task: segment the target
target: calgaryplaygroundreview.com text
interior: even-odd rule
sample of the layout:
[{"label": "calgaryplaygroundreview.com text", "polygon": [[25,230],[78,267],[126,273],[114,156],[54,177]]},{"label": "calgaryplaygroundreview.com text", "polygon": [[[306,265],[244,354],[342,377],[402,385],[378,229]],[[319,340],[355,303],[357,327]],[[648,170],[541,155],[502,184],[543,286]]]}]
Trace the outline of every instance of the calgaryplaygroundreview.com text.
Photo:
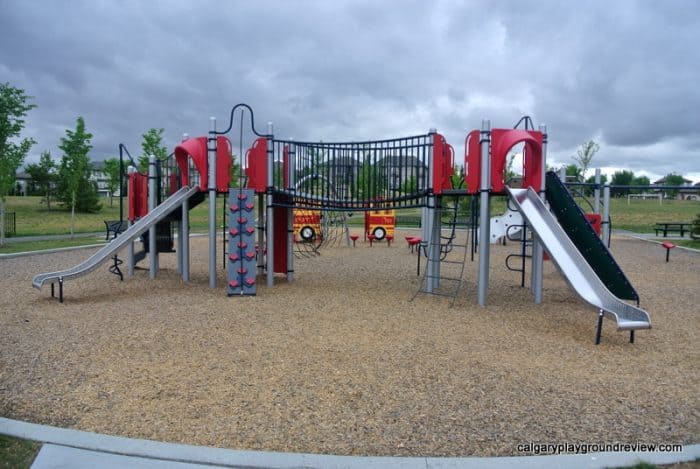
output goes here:
[{"label": "calgaryplaygroundreview.com text", "polygon": [[683,445],[679,444],[633,443],[554,443],[531,442],[529,443],[518,444],[516,448],[518,452],[536,455],[577,454],[586,454],[600,452],[643,452],[647,453],[658,452],[683,452]]}]

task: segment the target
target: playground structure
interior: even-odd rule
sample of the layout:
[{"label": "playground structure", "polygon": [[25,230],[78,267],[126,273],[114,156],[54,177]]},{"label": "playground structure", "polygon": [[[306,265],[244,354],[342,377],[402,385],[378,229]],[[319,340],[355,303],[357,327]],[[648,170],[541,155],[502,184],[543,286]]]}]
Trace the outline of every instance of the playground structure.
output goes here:
[{"label": "playground structure", "polygon": [[[470,132],[465,141],[464,165],[466,189],[454,189],[451,182],[456,153],[441,134],[432,129],[426,134],[393,139],[356,142],[310,142],[276,139],[269,123],[266,135],[256,130],[252,109],[243,103],[233,107],[228,128],[220,133],[212,117],[208,136],[186,139],[176,147],[170,170],[159,175],[155,160],[150,161],[148,178],[131,171],[130,180],[129,228],[88,260],[69,270],[38,275],[33,280],[34,287],[58,283],[62,302],[64,280],[86,274],[127,246],[130,276],[136,259],[132,242],[147,231],[151,278],[157,274],[159,249],[157,241],[159,224],[168,218],[177,225],[177,267],[184,281],[189,281],[189,209],[209,194],[209,287],[216,288],[216,194],[228,193],[228,277],[229,296],[255,294],[256,276],[265,276],[267,287],[273,287],[275,273],[293,282],[295,237],[314,236],[316,213],[365,211],[365,233],[388,235],[389,220],[383,220],[384,226],[372,225],[373,212],[388,211],[387,218],[397,209],[422,207],[423,249],[427,258],[423,288],[430,293],[441,288],[441,263],[452,241],[443,242],[442,215],[447,206],[444,197],[478,196],[480,210],[478,224],[479,240],[491,240],[490,196],[509,195],[534,235],[531,263],[531,290],[535,303],[541,303],[543,262],[545,249],[581,298],[599,311],[596,344],[599,340],[604,315],[616,321],[619,329],[631,331],[630,342],[636,329],[650,328],[649,314],[618,299],[639,300],[612,257],[593,231],[582,212],[568,201],[555,210],[556,220],[542,209],[545,196],[550,203],[565,198],[545,173],[547,134],[544,125],[535,131],[529,118],[524,118],[512,129],[490,129],[490,122],[484,119],[481,129]],[[240,109],[242,124],[245,110],[250,113],[250,129],[257,137],[244,157],[246,187],[230,188],[231,142],[224,136],[232,129],[235,112]],[[516,145],[523,145],[523,189],[510,189],[504,180],[508,152]],[[477,303],[486,305],[489,285],[489,242],[478,243],[479,258]],[[595,245],[596,253],[586,256],[584,251]],[[167,198],[159,200],[156,194],[165,191]],[[579,269],[582,258],[590,268]],[[309,217],[299,229],[301,215]]]}]

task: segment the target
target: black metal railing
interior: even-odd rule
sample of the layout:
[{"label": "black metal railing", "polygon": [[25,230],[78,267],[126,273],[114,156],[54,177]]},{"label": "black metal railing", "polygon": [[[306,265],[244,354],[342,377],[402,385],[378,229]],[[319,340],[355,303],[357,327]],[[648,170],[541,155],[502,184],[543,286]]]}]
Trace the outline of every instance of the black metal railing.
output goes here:
[{"label": "black metal railing", "polygon": [[433,134],[400,138],[360,142],[302,142],[287,140],[272,140],[273,160],[273,185],[275,193],[283,193],[292,197],[297,208],[318,208],[336,210],[355,210],[369,207],[384,208],[408,208],[426,205],[426,197],[430,191],[431,175],[429,171],[433,148]]}]

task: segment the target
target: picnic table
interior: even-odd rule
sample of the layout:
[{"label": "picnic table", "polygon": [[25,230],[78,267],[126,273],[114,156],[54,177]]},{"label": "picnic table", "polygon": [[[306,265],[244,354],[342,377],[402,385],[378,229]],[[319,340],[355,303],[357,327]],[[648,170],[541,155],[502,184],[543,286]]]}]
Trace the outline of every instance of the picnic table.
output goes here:
[{"label": "picnic table", "polygon": [[659,232],[663,232],[664,237],[668,236],[668,232],[677,232],[680,234],[680,238],[684,236],[685,232],[690,232],[692,223],[688,222],[657,222],[655,226],[655,232],[658,237]]}]

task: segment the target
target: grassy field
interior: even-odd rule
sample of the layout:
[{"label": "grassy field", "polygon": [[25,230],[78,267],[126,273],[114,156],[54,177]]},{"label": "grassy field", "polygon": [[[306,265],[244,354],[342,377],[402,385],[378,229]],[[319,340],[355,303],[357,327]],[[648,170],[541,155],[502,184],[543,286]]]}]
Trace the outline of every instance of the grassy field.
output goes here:
[{"label": "grassy field", "polygon": [[[658,200],[634,200],[628,203],[627,198],[612,198],[610,210],[613,227],[641,233],[653,233],[654,223],[661,221],[674,221],[691,222],[700,212],[700,201],[665,200],[660,205]],[[57,205],[49,213],[39,197],[7,197],[7,210],[16,213],[16,236],[63,235],[70,233],[70,211]],[[102,208],[98,213],[76,214],[75,233],[105,233],[104,220],[119,220],[119,206],[117,198],[111,207],[105,199]],[[72,240],[35,243],[12,243],[0,249],[0,253],[7,253],[96,243],[94,238],[82,238]],[[190,211],[191,229],[195,232],[207,231],[208,223],[208,203],[206,201]],[[505,211],[505,197],[493,197],[491,210],[494,215]],[[217,200],[217,227],[223,223],[223,210],[224,198],[220,196]],[[397,212],[400,217],[420,217],[420,209],[408,209]],[[348,221],[353,226],[361,226],[363,222],[362,213],[355,213]],[[689,240],[678,243],[692,247],[699,248],[700,242]],[[579,201],[585,211],[589,211],[587,204]],[[127,204],[125,199],[124,205],[125,217],[127,212]]]},{"label": "grassy field", "polygon": [[[55,235],[70,234],[70,210],[63,208],[57,204],[52,206],[52,210],[47,212],[46,205],[41,202],[41,197],[7,197],[6,211],[16,213],[16,236]],[[75,233],[105,232],[104,220],[119,220],[119,201],[115,198],[113,206],[109,206],[108,200],[104,199],[101,211],[94,213],[86,213],[76,214],[75,227]],[[193,230],[205,230],[208,225],[208,206],[206,201],[190,211],[191,226]],[[222,221],[223,198],[217,198],[217,217]],[[124,204],[124,218],[128,216],[128,206],[126,198]]]},{"label": "grassy field", "polygon": [[41,444],[30,441],[13,438],[4,435],[0,435],[0,469],[22,469],[30,467],[40,448]]}]

